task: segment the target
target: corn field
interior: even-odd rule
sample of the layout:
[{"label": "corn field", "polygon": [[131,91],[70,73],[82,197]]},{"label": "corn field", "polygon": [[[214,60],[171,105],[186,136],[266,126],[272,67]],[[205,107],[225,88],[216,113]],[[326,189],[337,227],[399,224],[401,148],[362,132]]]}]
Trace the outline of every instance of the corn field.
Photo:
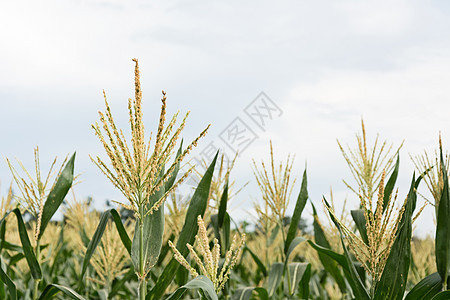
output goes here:
[{"label": "corn field", "polygon": [[[212,161],[205,162],[207,169],[202,175],[192,165],[186,173],[181,172],[181,164],[207,133],[209,125],[191,142],[184,145],[181,138],[189,113],[181,116],[177,113],[166,122],[166,93],[162,93],[160,116],[154,136],[144,129],[139,65],[135,58],[135,96],[128,100],[129,132],[117,126],[105,95],[105,109],[91,126],[105,153],[93,153],[91,159],[111,184],[123,194],[123,200],[110,205],[108,210],[101,212],[92,208],[91,199],[79,200],[71,196],[71,188],[81,179],[75,174],[76,154],[59,163],[55,158],[48,174],[40,174],[39,149],[35,149],[35,170],[26,170],[20,161],[5,159],[14,179],[7,195],[1,198],[0,245],[0,299],[223,299],[450,299],[448,288],[450,265],[450,196],[448,175],[449,161],[440,140],[436,153],[425,153],[412,159],[416,168],[407,195],[398,194],[396,185],[400,167],[399,149],[381,140],[368,141],[363,123],[356,137],[356,147],[337,144],[354,178],[343,179],[349,190],[356,195],[360,202],[358,207],[340,212],[335,209],[333,198],[313,202],[308,196],[307,169],[302,174],[300,191],[294,191],[293,157],[277,161],[274,146],[270,142],[270,162],[252,162],[254,177],[261,191],[254,208],[258,216],[254,225],[236,224],[228,212],[229,200],[240,191],[232,177],[233,162],[228,166],[219,152]],[[435,207],[436,237],[418,238],[412,236],[413,226],[423,209],[417,202],[419,185],[426,186],[433,198],[424,202]],[[175,192],[188,176],[198,176],[198,185],[188,201],[180,200]],[[312,207],[313,227],[309,231],[303,226],[304,210],[307,205]],[[293,210],[287,209],[291,198],[295,205]],[[55,220],[54,215],[62,212],[62,218]],[[319,219],[319,210],[326,212]]]}]

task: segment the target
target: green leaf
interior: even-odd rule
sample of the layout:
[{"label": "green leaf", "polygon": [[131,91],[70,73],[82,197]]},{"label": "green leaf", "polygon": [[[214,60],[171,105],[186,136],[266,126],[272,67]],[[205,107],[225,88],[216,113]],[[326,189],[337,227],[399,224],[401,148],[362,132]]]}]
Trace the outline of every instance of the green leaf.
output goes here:
[{"label": "green leaf", "polygon": [[244,246],[243,253],[248,252],[251,256],[261,272],[262,272],[264,276],[265,278],[268,274],[266,267],[264,265],[257,255],[246,246]]},{"label": "green leaf", "polygon": [[282,263],[277,263],[277,262],[272,264],[269,274],[267,292],[268,290],[269,297],[272,297],[279,285],[280,284],[283,273],[284,268],[284,264]]},{"label": "green leaf", "polygon": [[219,227],[218,220],[218,214],[215,214],[211,215],[211,223],[213,227],[216,238],[219,240],[221,252],[222,255],[225,255],[230,246],[230,218],[229,213],[225,212],[223,223],[221,227]]},{"label": "green leaf", "polygon": [[[298,287],[300,282],[303,278],[304,275],[307,270],[308,266],[310,269],[311,265],[308,263],[303,262],[303,263],[296,262],[294,263],[290,263],[288,266],[289,273],[290,285],[292,288],[290,295],[294,295]],[[285,294],[289,295],[288,287],[289,285],[287,284],[288,276],[285,276],[285,278],[286,284],[284,285],[285,291],[284,289]]]},{"label": "green leaf", "polygon": [[351,210],[351,215],[355,223],[358,230],[359,231],[364,242],[364,243],[368,244],[368,239],[366,226],[366,222],[364,214],[364,211],[361,209],[357,209],[359,210]]},{"label": "green leaf", "polygon": [[10,296],[10,299],[15,300],[17,300],[17,292],[16,287],[14,283],[6,273],[4,272],[2,267],[1,266],[1,258],[0,260],[0,279],[3,283],[7,285]]},{"label": "green leaf", "polygon": [[215,292],[214,286],[211,280],[205,276],[201,275],[200,275],[187,283],[183,286],[177,289],[167,300],[176,300],[181,298],[187,289],[201,289],[204,293],[206,299],[211,300],[218,300],[217,294]]},{"label": "green leaf", "polygon": [[245,288],[241,288],[237,289],[235,293],[233,294],[231,299],[234,300],[249,300],[252,295],[252,293],[254,289],[254,287],[243,287]]},{"label": "green leaf", "polygon": [[[341,243],[344,250],[344,255],[347,261],[350,276],[347,276],[348,281],[349,280],[356,298],[359,299],[365,299],[370,300],[367,290],[366,290],[358,273],[356,270],[351,257],[345,244],[342,237],[343,235],[341,231],[341,227],[333,215],[330,212],[329,216],[337,228],[340,234]],[[324,201],[327,207],[330,208],[330,206],[324,198]]]},{"label": "green leaf", "polygon": [[53,284],[49,284],[45,289],[39,298],[39,300],[42,300],[53,299],[53,296],[60,292],[62,292],[71,299],[81,300],[85,300],[86,299],[71,289],[67,287],[61,285]]},{"label": "green leaf", "polygon": [[296,205],[292,216],[291,221],[286,238],[284,249],[285,254],[287,254],[289,248],[291,243],[294,239],[296,235],[297,230],[299,221],[300,221],[302,212],[306,204],[308,198],[307,185],[307,179],[306,168],[303,174],[303,176],[301,187],[299,195],[297,199]]},{"label": "green leaf", "polygon": [[431,300],[446,300],[450,299],[450,291],[443,291],[439,293],[434,296]]},{"label": "green leaf", "polygon": [[228,195],[228,191],[229,187],[227,186],[229,185],[228,180],[228,178],[224,187],[224,191],[223,191],[219,205],[218,214],[218,225],[220,229],[223,225],[225,216],[227,209]]},{"label": "green leaf", "polygon": [[428,300],[441,291],[442,287],[441,279],[440,274],[436,272],[421,280],[420,282],[416,284],[410,292],[406,296],[405,300]]},{"label": "green leaf", "polygon": [[288,261],[289,257],[292,252],[298,245],[304,241],[306,241],[306,239],[302,237],[295,237],[290,244],[289,248],[286,254],[286,264]]},{"label": "green leaf", "polygon": [[380,279],[375,288],[375,299],[402,299],[405,291],[411,258],[411,246],[412,224],[413,211],[415,210],[417,197],[416,190],[421,179],[420,176],[416,182],[414,175],[413,177],[406,203],[406,207],[399,224],[395,239],[388,257],[386,263],[385,267]]},{"label": "green leaf", "polygon": [[266,289],[262,287],[256,287],[258,288],[254,288],[254,290],[258,295],[260,300],[269,300],[269,298],[268,293]]},{"label": "green leaf", "polygon": [[117,209],[111,209],[110,212],[112,216],[118,232],[122,242],[126,249],[129,254],[131,255],[131,246],[132,244],[127,232],[123,224],[120,216],[116,210]]},{"label": "green leaf", "polygon": [[298,289],[299,287],[299,297],[302,299],[309,299],[309,290],[311,274],[311,264],[308,264],[308,265],[299,284]]},{"label": "green leaf", "polygon": [[88,245],[82,266],[82,270],[80,278],[80,283],[83,278],[90,260],[96,249],[96,248],[100,242],[106,227],[108,221],[110,216],[110,212],[109,210],[102,213],[99,223],[95,232],[93,236]]},{"label": "green leaf", "polygon": [[126,282],[128,282],[133,279],[134,276],[136,276],[133,268],[130,268],[128,272],[123,275],[121,279],[115,279],[112,284],[111,292],[108,295],[108,299],[113,299],[114,296],[116,296],[118,292],[119,292]]},{"label": "green leaf", "polygon": [[[347,287],[343,276],[341,272],[338,268],[335,262],[323,253],[319,251],[318,254],[321,262],[324,268],[334,279],[338,285],[339,288],[342,293],[346,293]],[[320,246],[328,249],[332,249],[326,237],[321,225],[318,221],[318,217],[317,212],[313,203],[311,203],[313,210],[313,214],[314,222],[313,220],[314,236],[315,242]]]},{"label": "green leaf", "polygon": [[32,275],[34,279],[42,279],[42,274],[41,269],[37,260],[30,242],[24,222],[21,214],[19,209],[15,208],[12,212],[16,215],[18,224],[19,234],[22,245],[23,252],[24,254]]},{"label": "green leaf", "polygon": [[383,206],[383,213],[384,213],[387,207],[387,205],[390,200],[399,172],[399,156],[397,153],[397,158],[395,166],[393,171],[384,189]]},{"label": "green leaf", "polygon": [[444,160],[441,145],[440,150],[440,164],[442,168],[443,184],[443,188],[437,211],[437,222],[435,244],[436,260],[437,270],[441,278],[444,285],[446,285],[450,266],[450,197],[448,179],[446,167]]},{"label": "green leaf", "polygon": [[39,235],[37,239],[41,238],[48,224],[53,216],[59,208],[72,185],[73,180],[75,153],[74,153],[67,163],[63,170],[57,179],[55,184],[48,196],[43,207],[42,216]]},{"label": "green leaf", "polygon": [[[146,273],[157,263],[160,253],[163,241],[164,227],[164,205],[161,205],[158,210],[144,217],[143,222],[143,232],[144,264],[145,268],[144,272]],[[134,267],[137,272],[139,269],[139,253],[140,249],[139,234],[139,221],[136,223],[134,235],[131,248],[131,256]],[[147,204],[147,211],[165,194],[164,187],[162,187],[151,196]],[[161,175],[162,177],[163,171],[162,169]]]},{"label": "green leaf", "polygon": [[[197,218],[200,214],[203,216],[206,210],[212,177],[218,154],[217,152],[214,158],[200,182],[190,202],[186,215],[184,224],[179,236],[176,247],[183,256],[187,256],[189,251],[186,245],[187,243],[191,244],[193,243],[198,229]],[[165,291],[172,281],[176,274],[179,264],[173,257],[166,266],[152,290],[147,295],[146,299],[160,299],[164,295]]]},{"label": "green leaf", "polygon": [[269,300],[269,297],[266,289],[261,287],[255,287],[257,288],[251,287],[243,287],[245,288],[240,288],[236,290],[236,291],[232,296],[231,300],[249,300],[252,295],[254,291],[258,294],[260,300]]},{"label": "green leaf", "polygon": [[323,254],[328,256],[338,263],[342,266],[344,270],[349,271],[350,271],[349,268],[348,263],[345,256],[341,254],[334,252],[334,251],[324,247],[318,245],[312,241],[311,240],[307,240],[307,241],[315,250],[319,252],[319,254]]}]

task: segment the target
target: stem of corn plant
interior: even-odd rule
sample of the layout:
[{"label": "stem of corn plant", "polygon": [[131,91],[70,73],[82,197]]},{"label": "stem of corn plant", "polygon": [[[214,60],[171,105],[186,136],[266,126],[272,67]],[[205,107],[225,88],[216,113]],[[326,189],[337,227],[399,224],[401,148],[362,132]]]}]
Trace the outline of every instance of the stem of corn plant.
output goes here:
[{"label": "stem of corn plant", "polygon": [[[144,208],[145,204],[141,204],[140,209],[140,213],[141,217],[139,219],[139,253],[139,271],[140,275],[139,280],[139,299],[141,300],[145,300],[146,296],[146,286],[144,264],[145,264],[144,259],[144,225],[144,214],[145,216]],[[141,197],[141,193],[139,193],[139,197]],[[141,199],[139,199],[140,203],[142,203]]]},{"label": "stem of corn plant", "polygon": [[[40,280],[41,279],[35,279],[34,282],[33,298],[34,300],[38,299],[38,288]],[[35,251],[36,255],[36,259],[37,259],[39,265],[40,259],[40,240],[39,238],[36,242],[36,247]]]}]

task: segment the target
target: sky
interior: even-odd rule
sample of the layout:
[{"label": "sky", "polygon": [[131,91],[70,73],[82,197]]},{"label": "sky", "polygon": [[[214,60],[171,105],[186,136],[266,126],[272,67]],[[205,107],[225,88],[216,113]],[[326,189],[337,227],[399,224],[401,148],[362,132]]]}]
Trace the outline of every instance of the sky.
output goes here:
[{"label": "sky", "polygon": [[[397,147],[404,141],[400,154],[399,199],[406,196],[414,169],[409,157],[436,149],[440,131],[446,149],[450,144],[449,94],[450,62],[450,6],[447,1],[276,1],[194,1],[45,0],[41,1],[1,1],[0,9],[0,194],[4,196],[12,178],[3,157],[20,159],[27,168],[33,168],[33,148],[39,146],[44,171],[55,156],[62,157],[76,151],[76,173],[82,175],[74,191],[78,198],[93,197],[97,208],[103,209],[106,199],[124,199],[89,160],[89,154],[104,156],[102,148],[89,125],[98,120],[98,111],[104,109],[102,91],[105,90],[116,120],[123,128],[127,127],[127,99],[133,96],[133,58],[139,59],[143,92],[145,127],[155,132],[160,107],[161,89],[167,92],[168,113],[192,111],[182,138],[189,142],[210,123],[211,129],[190,158],[200,158],[206,150],[218,147],[231,157],[234,149],[242,148],[232,175],[237,187],[249,183],[233,200],[236,204],[231,215],[237,219],[247,218],[260,195],[252,173],[251,162],[269,159],[269,140],[273,142],[276,160],[284,160],[289,153],[296,156],[292,172],[298,179],[293,191],[291,206],[299,193],[301,176],[307,166],[309,197],[318,206],[322,195],[328,195],[331,187],[338,207],[348,197],[351,209],[358,204],[341,179],[352,182],[351,174],[339,150],[336,139],[353,147],[363,117],[369,140],[373,141],[376,135]],[[418,234],[433,234],[433,208],[429,206],[415,224]],[[240,126],[250,134],[242,140],[230,142],[230,132]],[[304,216],[311,215],[311,208],[307,205]],[[418,191],[427,196],[425,184]]]}]

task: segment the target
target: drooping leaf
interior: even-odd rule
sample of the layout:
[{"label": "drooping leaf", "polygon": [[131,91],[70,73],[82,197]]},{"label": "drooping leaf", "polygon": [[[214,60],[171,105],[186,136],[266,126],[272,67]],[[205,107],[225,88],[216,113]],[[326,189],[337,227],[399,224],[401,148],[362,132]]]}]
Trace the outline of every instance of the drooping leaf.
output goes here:
[{"label": "drooping leaf", "polygon": [[284,264],[276,262],[277,263],[273,263],[269,272],[267,287],[267,292],[268,290],[269,297],[272,297],[275,292],[280,284],[283,273],[284,268]]},{"label": "drooping leaf", "polygon": [[234,300],[249,300],[252,295],[254,288],[255,287],[243,287],[245,288],[241,288],[237,289],[235,293],[234,292],[231,299]]},{"label": "drooping leaf", "polygon": [[[184,224],[179,236],[176,247],[183,256],[187,255],[189,251],[186,245],[187,243],[192,244],[198,229],[197,221],[197,217],[204,214],[206,209],[212,177],[218,154],[217,152],[214,158],[197,187],[191,200],[187,211]],[[177,271],[179,264],[173,257],[166,266],[152,290],[147,295],[146,299],[160,299],[164,295],[165,291],[172,281]]]},{"label": "drooping leaf", "polygon": [[441,279],[440,274],[436,272],[428,276],[423,279],[413,287],[404,300],[427,300],[432,299],[432,297],[441,291],[442,287]]},{"label": "drooping leaf", "polygon": [[286,262],[287,264],[290,255],[296,247],[302,243],[302,242],[306,241],[306,239],[302,237],[295,237],[290,244],[289,248],[286,254]]},{"label": "drooping leaf", "polygon": [[218,300],[217,294],[215,292],[214,285],[210,279],[205,276],[201,275],[200,275],[179,288],[171,295],[166,299],[169,300],[177,300],[181,298],[188,288],[189,289],[201,289],[208,300]]},{"label": "drooping leaf", "polygon": [[73,180],[74,176],[74,170],[75,152],[67,163],[59,176],[56,180],[56,182],[54,186],[50,192],[46,200],[43,208],[40,229],[38,239],[41,238],[49,222],[60,206],[72,185]]},{"label": "drooping leaf", "polygon": [[265,266],[256,254],[252,251],[246,246],[244,246],[243,253],[248,252],[251,256],[261,272],[262,272],[264,277],[266,277],[268,274],[267,270]]},{"label": "drooping leaf", "polygon": [[39,300],[46,300],[53,299],[56,294],[60,292],[64,293],[66,296],[70,297],[70,299],[82,300],[86,300],[86,299],[71,289],[67,287],[61,285],[53,284],[49,284],[44,290],[39,298]]},{"label": "drooping leaf", "polygon": [[306,168],[303,174],[303,177],[300,192],[296,202],[295,208],[292,216],[291,221],[286,238],[284,249],[285,254],[287,254],[290,245],[296,236],[299,221],[300,221],[303,210],[306,204],[308,198],[307,185],[307,179]]},{"label": "drooping leaf", "polygon": [[[352,288],[356,298],[359,299],[369,300],[370,298],[368,293],[358,273],[355,268],[351,257],[345,244],[343,240],[341,228],[334,216],[330,212],[329,216],[337,228],[340,234],[341,243],[344,250],[344,255],[347,261],[348,269],[349,269],[350,277],[346,277],[351,281]],[[324,198],[324,202],[330,210],[330,206]]]},{"label": "drooping leaf", "polygon": [[23,252],[24,254],[32,275],[34,279],[42,279],[42,274],[40,266],[37,260],[29,239],[27,231],[21,214],[19,209],[15,208],[12,212],[16,215],[17,218],[19,234],[22,245]]},{"label": "drooping leaf", "polygon": [[[288,265],[289,277],[285,276],[285,281],[284,290],[285,294],[291,295],[291,296],[295,294],[295,292],[297,292],[300,281],[302,280],[307,268],[311,266],[309,263],[305,263],[293,262],[295,263],[291,263]],[[291,287],[291,291],[287,291],[289,286]],[[288,277],[290,281],[290,284],[287,283]]]},{"label": "drooping leaf", "polygon": [[249,300],[254,293],[255,291],[257,295],[258,294],[260,300],[269,300],[269,298],[268,293],[266,289],[262,287],[243,287],[245,288],[240,288],[236,290],[236,291],[232,296],[231,300]]},{"label": "drooping leaf", "polygon": [[[334,279],[338,285],[339,288],[342,293],[345,293],[347,288],[345,282],[344,278],[341,272],[334,261],[322,253],[318,251],[319,258],[324,268]],[[326,237],[321,225],[318,221],[318,217],[316,209],[313,203],[311,203],[313,210],[313,215],[314,221],[313,219],[314,237],[315,241],[318,245],[328,249],[332,249]]]}]

